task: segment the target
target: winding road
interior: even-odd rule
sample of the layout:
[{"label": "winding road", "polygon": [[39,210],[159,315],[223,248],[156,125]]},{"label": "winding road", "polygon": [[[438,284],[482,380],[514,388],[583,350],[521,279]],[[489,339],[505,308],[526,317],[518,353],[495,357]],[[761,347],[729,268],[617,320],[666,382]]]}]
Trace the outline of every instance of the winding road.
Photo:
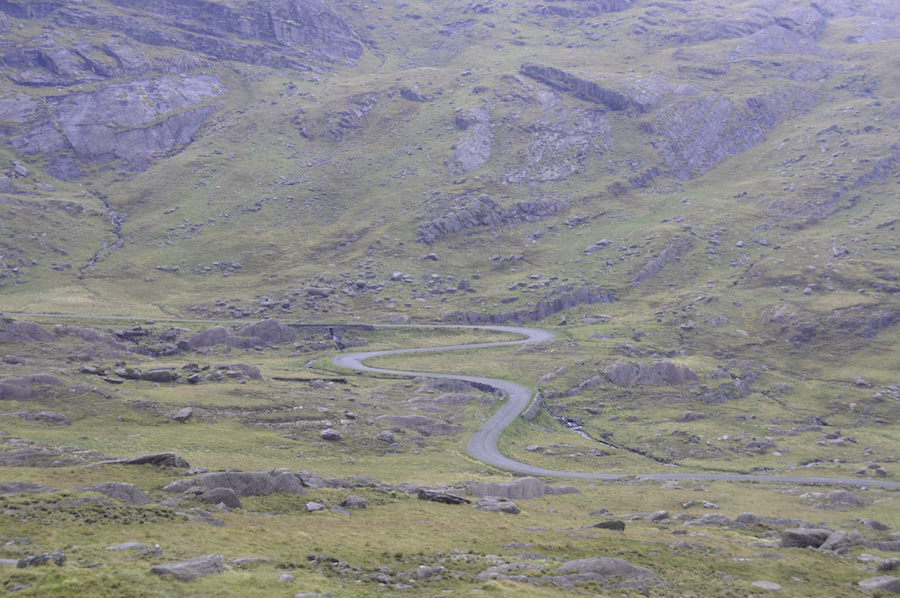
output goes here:
[{"label": "winding road", "polygon": [[[360,371],[396,374],[413,377],[422,376],[460,380],[491,386],[504,392],[509,399],[469,440],[467,450],[473,457],[491,465],[514,472],[528,475],[570,478],[612,480],[628,477],[657,480],[696,480],[799,483],[900,488],[900,482],[862,478],[845,478],[780,475],[720,474],[683,472],[650,474],[646,473],[622,474],[565,471],[545,469],[520,462],[505,456],[498,450],[497,443],[502,433],[529,404],[533,398],[532,391],[528,387],[509,381],[484,377],[439,373],[384,369],[367,366],[363,363],[371,357],[436,351],[446,351],[504,346],[551,340],[557,335],[551,332],[532,328],[497,326],[462,326],[458,325],[432,326],[405,326],[408,327],[433,328],[478,329],[521,334],[527,337],[521,340],[461,345],[374,351],[342,354],[332,359],[332,363],[339,366]],[[390,328],[404,326],[376,326]]]}]

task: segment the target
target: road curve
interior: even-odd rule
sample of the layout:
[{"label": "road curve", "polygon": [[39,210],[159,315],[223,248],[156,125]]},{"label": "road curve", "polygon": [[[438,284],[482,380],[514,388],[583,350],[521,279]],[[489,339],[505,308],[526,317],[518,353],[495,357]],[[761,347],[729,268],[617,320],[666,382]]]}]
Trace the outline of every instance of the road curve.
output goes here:
[{"label": "road curve", "polygon": [[473,457],[491,465],[514,472],[529,475],[571,478],[612,480],[628,477],[657,480],[696,480],[800,483],[900,488],[900,483],[886,480],[778,475],[720,474],[682,472],[657,474],[620,474],[560,471],[541,468],[517,461],[503,455],[496,446],[500,435],[531,402],[534,393],[527,387],[510,381],[484,377],[439,373],[384,369],[367,366],[363,363],[371,357],[401,354],[504,346],[546,341],[556,337],[554,333],[538,329],[502,326],[464,326],[460,325],[386,326],[377,325],[376,327],[395,328],[409,327],[432,328],[480,329],[522,334],[526,337],[520,340],[475,344],[361,352],[341,354],[332,359],[332,363],[338,366],[365,372],[389,373],[413,377],[422,376],[460,380],[488,385],[504,392],[508,398],[492,418],[474,433],[467,446],[467,450]]}]

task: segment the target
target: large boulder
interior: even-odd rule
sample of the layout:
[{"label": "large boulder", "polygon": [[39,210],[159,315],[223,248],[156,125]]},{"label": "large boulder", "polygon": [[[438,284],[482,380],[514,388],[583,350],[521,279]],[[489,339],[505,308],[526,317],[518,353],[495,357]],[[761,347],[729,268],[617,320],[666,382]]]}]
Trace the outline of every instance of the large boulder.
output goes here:
[{"label": "large boulder", "polygon": [[241,327],[236,333],[242,337],[253,337],[259,339],[265,343],[271,345],[276,345],[285,343],[294,342],[297,338],[297,334],[293,328],[274,319],[267,319]]},{"label": "large boulder", "polygon": [[824,544],[832,534],[833,530],[822,528],[794,528],[784,530],[782,534],[782,546],[786,548],[805,548],[807,547],[818,548]]},{"label": "large boulder", "polygon": [[470,482],[466,485],[473,496],[484,497],[488,496],[501,497],[516,500],[538,498],[547,495],[581,493],[578,489],[572,486],[552,486],[532,477],[523,477],[507,482],[500,483],[492,482]]},{"label": "large boulder", "polygon": [[297,476],[286,469],[272,469],[255,472],[242,472],[238,471],[212,472],[178,480],[169,484],[161,489],[166,492],[181,493],[192,491],[206,492],[218,488],[227,488],[233,490],[238,497],[254,496],[263,493],[277,493],[305,495],[306,492]]},{"label": "large boulder", "polygon": [[214,553],[181,562],[155,566],[151,568],[151,572],[157,574],[170,574],[178,580],[185,582],[191,581],[211,574],[224,572],[225,569],[222,555]]},{"label": "large boulder", "polygon": [[479,499],[472,507],[482,510],[494,512],[500,512],[510,514],[518,514],[522,511],[513,501],[503,497],[497,497],[490,496]]},{"label": "large boulder", "polygon": [[592,557],[594,558],[579,559],[566,562],[556,570],[558,574],[578,573],[583,574],[591,573],[607,577],[619,577],[625,579],[655,579],[659,576],[654,572],[646,568],[633,565],[622,559],[611,557]]},{"label": "large boulder", "polygon": [[603,372],[611,382],[619,386],[630,387],[641,384],[656,385],[675,385],[687,382],[694,382],[698,380],[697,374],[687,366],[678,366],[667,360],[661,360],[648,363],[631,364],[623,362],[617,362],[606,367]]}]

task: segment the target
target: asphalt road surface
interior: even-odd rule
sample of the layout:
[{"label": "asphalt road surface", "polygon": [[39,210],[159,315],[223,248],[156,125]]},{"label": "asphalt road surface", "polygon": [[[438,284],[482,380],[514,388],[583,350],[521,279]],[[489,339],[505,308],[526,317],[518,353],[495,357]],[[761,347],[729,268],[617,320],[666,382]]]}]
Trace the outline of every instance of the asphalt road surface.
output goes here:
[{"label": "asphalt road surface", "polygon": [[363,363],[370,357],[411,353],[493,347],[545,341],[554,338],[555,334],[543,330],[518,327],[496,326],[421,326],[425,328],[457,328],[480,329],[523,334],[525,338],[521,340],[477,344],[362,352],[342,354],[331,360],[335,365],[365,372],[391,373],[413,377],[420,376],[461,380],[487,385],[503,391],[509,397],[492,418],[474,433],[467,446],[467,450],[473,457],[494,466],[521,474],[567,478],[600,479],[617,479],[628,477],[658,480],[704,480],[760,482],[804,483],[834,485],[846,485],[878,487],[900,487],[900,482],[865,478],[844,478],[785,475],[718,474],[689,472],[617,474],[597,472],[575,472],[545,469],[520,462],[505,456],[498,449],[497,442],[504,429],[513,422],[518,415],[527,408],[533,397],[531,389],[517,383],[484,377],[440,373],[382,369],[367,366]]}]

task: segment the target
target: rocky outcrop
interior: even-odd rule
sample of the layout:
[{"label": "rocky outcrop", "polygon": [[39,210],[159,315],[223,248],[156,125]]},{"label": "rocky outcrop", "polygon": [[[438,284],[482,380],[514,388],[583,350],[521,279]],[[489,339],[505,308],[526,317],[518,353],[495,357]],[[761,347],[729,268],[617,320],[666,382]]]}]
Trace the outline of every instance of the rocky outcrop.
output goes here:
[{"label": "rocky outcrop", "polygon": [[486,193],[474,198],[462,197],[455,200],[450,207],[443,209],[440,214],[419,228],[417,241],[430,245],[443,236],[457,233],[479,227],[493,227],[520,222],[533,222],[558,213],[569,204],[551,200],[528,200],[518,201],[509,208],[505,208]]},{"label": "rocky outcrop", "polygon": [[273,469],[257,472],[242,472],[234,471],[205,473],[188,478],[184,478],[171,483],[161,489],[166,492],[179,493],[201,493],[218,488],[230,488],[238,497],[255,496],[262,493],[281,493],[302,495],[306,493],[298,477],[286,469]]},{"label": "rocky outcrop", "polygon": [[618,577],[624,579],[658,579],[658,574],[646,568],[633,565],[622,559],[611,557],[592,557],[594,558],[579,559],[566,562],[557,569],[558,574],[580,573],[582,574],[591,573],[606,577]]},{"label": "rocky outcrop", "polygon": [[590,305],[596,303],[611,303],[618,300],[609,292],[595,287],[576,287],[566,284],[552,291],[543,299],[536,304],[533,309],[523,309],[490,314],[475,312],[460,312],[443,315],[443,321],[467,324],[481,324],[485,323],[498,324],[512,323],[522,324],[543,319],[566,309],[579,305]]},{"label": "rocky outcrop", "polygon": [[49,96],[36,101],[22,96],[0,103],[0,119],[21,123],[13,129],[0,129],[0,135],[9,135],[9,142],[17,152],[28,155],[39,155],[49,160],[47,172],[60,179],[70,180],[84,176],[86,169],[116,161],[127,171],[138,172],[147,168],[153,159],[188,144],[199,127],[218,107],[207,102],[222,93],[217,77],[198,74],[179,78],[148,79],[126,83],[105,85],[92,92],[75,93],[64,96]]},{"label": "rocky outcrop", "polygon": [[104,482],[75,488],[82,491],[94,492],[131,504],[147,504],[151,501],[142,490],[133,484],[121,482]]},{"label": "rocky outcrop", "polygon": [[447,165],[449,174],[454,175],[464,174],[474,171],[486,162],[490,156],[493,137],[491,129],[492,124],[487,107],[470,108],[464,116],[457,116],[456,123],[463,130],[455,147],[453,158]]},{"label": "rocky outcrop", "polygon": [[659,111],[656,128],[662,137],[658,146],[658,152],[667,168],[679,179],[688,179],[699,175],[726,158],[751,149],[766,138],[766,133],[777,125],[787,114],[798,114],[808,111],[817,101],[817,95],[800,87],[785,87],[772,93],[754,97],[740,103],[718,94],[671,103]]},{"label": "rocky outcrop", "polygon": [[38,374],[27,376],[20,376],[0,379],[0,400],[14,400],[18,401],[25,400],[40,396],[41,392],[40,387],[47,385],[54,386],[61,385],[63,382],[54,376],[47,374]]},{"label": "rocky outcrop", "polygon": [[119,32],[139,43],[174,48],[194,53],[201,52],[219,59],[284,68],[307,70],[331,63],[354,64],[363,54],[363,44],[353,29],[322,0],[282,0],[250,2],[238,9],[215,2],[203,0],[190,0],[174,3],[163,0],[116,0],[112,3],[124,9],[136,7],[151,14],[150,20],[82,8],[69,7],[56,13],[57,19],[71,26],[95,28]]},{"label": "rocky outcrop", "polygon": [[237,332],[238,336],[258,339],[263,343],[270,345],[275,345],[292,342],[297,339],[297,334],[293,328],[274,319],[269,319],[254,323],[240,328]]},{"label": "rocky outcrop", "polygon": [[462,432],[463,428],[461,425],[438,421],[429,417],[417,415],[384,415],[377,418],[375,420],[392,426],[414,430],[424,435],[443,436],[458,434]]},{"label": "rocky outcrop", "polygon": [[185,561],[175,563],[152,566],[150,570],[153,573],[163,575],[171,575],[176,579],[183,582],[187,582],[216,573],[221,573],[225,571],[223,555],[217,554],[211,554],[198,557]]},{"label": "rocky outcrop", "polygon": [[516,500],[539,498],[546,495],[581,493],[578,489],[572,486],[553,486],[545,483],[533,477],[523,477],[512,481],[499,483],[489,482],[469,482],[467,486],[471,494],[480,497],[501,497]]},{"label": "rocky outcrop", "polygon": [[[638,273],[629,283],[635,285],[642,283],[651,278],[668,265],[674,262],[678,262],[682,256],[692,249],[693,245],[693,240],[689,237],[685,237],[676,240],[665,248],[659,255],[648,260]],[[586,254],[591,248],[586,249]]]},{"label": "rocky outcrop", "polygon": [[630,364],[623,362],[617,362],[606,367],[603,372],[613,384],[629,388],[640,384],[655,385],[675,385],[687,382],[698,382],[698,376],[688,366],[677,366],[672,361],[662,360],[649,363]]},{"label": "rocky outcrop", "polygon": [[520,73],[559,91],[570,94],[580,99],[594,103],[601,104],[614,111],[624,111],[629,110],[641,113],[649,111],[653,105],[628,96],[616,90],[605,88],[596,83],[555,67],[526,62],[521,65]]},{"label": "rocky outcrop", "polygon": [[[832,58],[831,53],[824,51],[812,40],[782,26],[773,25],[757,32],[743,40],[728,56],[726,60],[740,60],[755,56],[776,53],[799,54],[806,54],[826,58]],[[809,27],[813,28],[816,26],[810,23]],[[785,23],[790,22],[786,18]]]}]

